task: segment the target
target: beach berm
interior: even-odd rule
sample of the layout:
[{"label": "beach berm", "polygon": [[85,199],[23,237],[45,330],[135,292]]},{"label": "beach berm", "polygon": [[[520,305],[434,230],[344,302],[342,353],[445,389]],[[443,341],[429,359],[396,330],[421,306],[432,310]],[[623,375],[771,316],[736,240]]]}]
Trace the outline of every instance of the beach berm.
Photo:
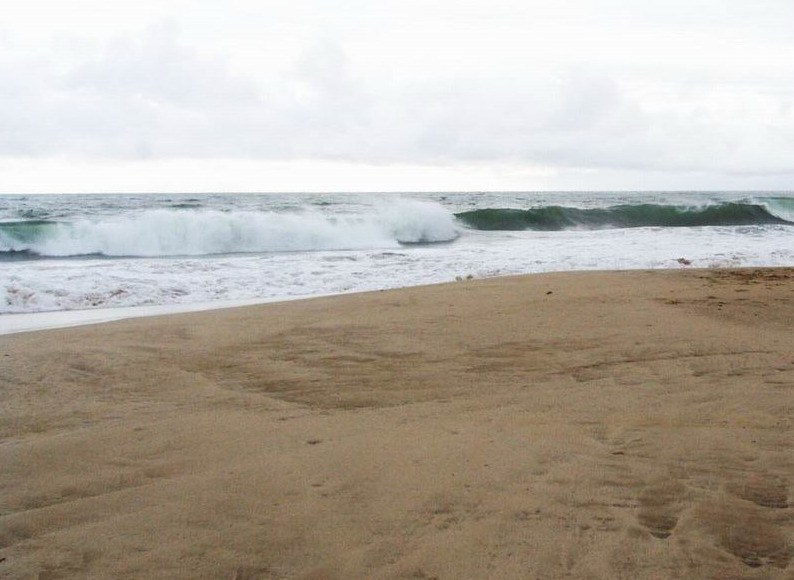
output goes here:
[{"label": "beach berm", "polygon": [[0,578],[383,578],[492,579],[527,578],[793,578],[794,558],[794,269],[681,270],[567,273],[470,280],[435,285],[0,336]]}]

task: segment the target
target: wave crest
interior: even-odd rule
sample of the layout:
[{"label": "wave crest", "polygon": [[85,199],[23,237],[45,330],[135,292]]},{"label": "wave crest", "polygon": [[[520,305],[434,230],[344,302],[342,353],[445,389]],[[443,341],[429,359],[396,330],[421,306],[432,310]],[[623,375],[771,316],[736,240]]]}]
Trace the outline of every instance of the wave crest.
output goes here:
[{"label": "wave crest", "polygon": [[453,215],[439,204],[404,200],[385,206],[370,214],[326,215],[315,212],[294,213],[173,209],[149,210],[136,215],[70,222],[26,221],[0,223],[0,252],[6,254],[47,256],[56,257],[93,255],[146,257],[325,250],[346,250],[391,247],[404,243],[429,243],[451,241],[459,235]]},{"label": "wave crest", "polygon": [[[651,204],[621,205],[604,208],[583,208],[556,206],[548,206],[529,209],[494,208],[477,209],[456,214],[457,218],[468,227],[480,230],[528,230],[551,231],[576,228],[593,229],[648,227],[744,226],[748,225],[791,224],[785,217],[787,208],[780,202],[771,209],[768,204],[740,203],[725,203],[700,207],[685,207]],[[794,211],[788,206],[788,212]]]}]

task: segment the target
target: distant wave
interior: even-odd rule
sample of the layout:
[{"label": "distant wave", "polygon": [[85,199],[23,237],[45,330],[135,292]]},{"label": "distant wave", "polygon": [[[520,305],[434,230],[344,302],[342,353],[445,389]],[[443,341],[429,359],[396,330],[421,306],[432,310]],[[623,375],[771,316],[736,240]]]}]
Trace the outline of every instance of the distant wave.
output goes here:
[{"label": "distant wave", "polygon": [[584,208],[557,206],[547,206],[529,209],[491,208],[479,209],[457,213],[458,220],[470,228],[478,230],[501,230],[516,231],[525,230],[554,231],[568,229],[594,229],[654,227],[736,226],[778,224],[794,224],[794,198],[770,198],[757,203],[728,202],[698,207],[684,207],[652,204],[620,205],[603,208]]},{"label": "distant wave", "polygon": [[402,244],[449,242],[458,236],[458,227],[452,213],[435,203],[406,200],[388,205],[370,214],[327,215],[316,212],[291,213],[192,209],[155,209],[133,215],[71,221],[27,220],[0,223],[0,260],[17,260],[44,257],[87,256],[91,255],[145,257],[325,250],[337,250],[393,247]]}]

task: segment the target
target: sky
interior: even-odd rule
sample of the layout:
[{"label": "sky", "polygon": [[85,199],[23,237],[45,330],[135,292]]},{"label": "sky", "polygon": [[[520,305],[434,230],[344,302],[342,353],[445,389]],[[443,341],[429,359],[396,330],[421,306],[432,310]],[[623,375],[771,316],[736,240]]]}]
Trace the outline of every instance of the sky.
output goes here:
[{"label": "sky", "polygon": [[5,0],[0,16],[0,193],[86,192],[609,190],[794,190],[794,3],[789,0],[343,0]]}]

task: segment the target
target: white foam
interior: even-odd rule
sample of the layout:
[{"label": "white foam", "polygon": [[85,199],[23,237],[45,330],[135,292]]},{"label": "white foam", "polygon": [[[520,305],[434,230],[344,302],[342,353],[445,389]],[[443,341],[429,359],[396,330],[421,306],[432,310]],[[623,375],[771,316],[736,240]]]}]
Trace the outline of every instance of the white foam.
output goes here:
[{"label": "white foam", "polygon": [[0,312],[15,313],[102,308],[209,303],[219,305],[229,301],[278,299],[409,286],[449,281],[471,274],[475,277],[569,270],[607,270],[649,268],[681,268],[678,258],[687,258],[693,267],[784,266],[794,265],[794,228],[783,226],[672,228],[637,228],[618,230],[544,232],[466,232],[452,244],[402,247],[396,249],[304,252],[186,258],[87,260],[46,260],[4,263],[0,273]]},{"label": "white foam", "polygon": [[398,247],[400,242],[436,242],[452,240],[459,235],[453,214],[437,203],[409,200],[398,200],[364,214],[327,215],[314,211],[292,212],[153,209],[130,215],[93,217],[42,226],[36,239],[24,241],[0,234],[0,251],[30,251],[40,255],[54,257],[91,255],[152,257],[165,256],[190,256],[244,253],[389,248]]},{"label": "white foam", "polygon": [[454,240],[459,234],[453,214],[447,209],[437,203],[401,200],[390,204],[381,209],[378,221],[386,225],[395,240],[405,243],[432,242],[441,242]]}]

